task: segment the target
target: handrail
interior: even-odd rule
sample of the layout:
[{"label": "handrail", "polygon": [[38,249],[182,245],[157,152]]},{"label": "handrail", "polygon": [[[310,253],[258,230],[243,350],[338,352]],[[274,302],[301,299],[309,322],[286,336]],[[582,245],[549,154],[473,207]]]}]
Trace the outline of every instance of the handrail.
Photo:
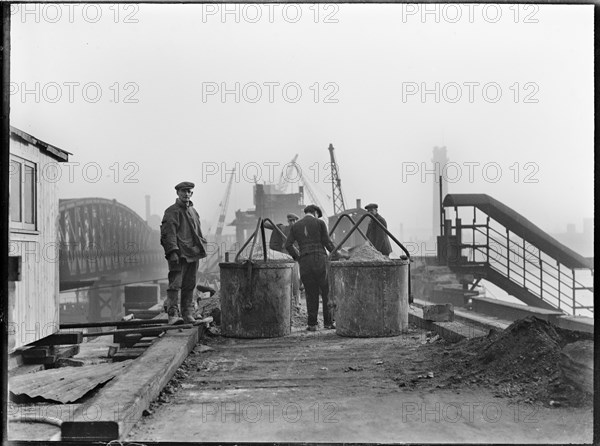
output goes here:
[{"label": "handrail", "polygon": [[[483,255],[485,265],[502,275],[516,285],[520,286],[540,299],[564,311],[570,309],[573,315],[576,309],[584,308],[593,313],[593,306],[582,305],[579,300],[581,296],[580,291],[589,291],[593,293],[593,286],[585,286],[581,281],[576,279],[575,270],[580,269],[589,269],[593,272],[593,267],[568,265],[551,253],[546,252],[536,244],[529,241],[523,236],[537,229],[536,238],[545,238],[540,229],[523,219],[529,226],[523,234],[515,233],[515,228],[509,227],[490,215],[490,213],[500,214],[503,210],[499,208],[491,212],[482,206],[460,202],[450,204],[452,200],[444,202],[446,206],[454,206],[457,213],[457,206],[473,205],[473,224],[450,224],[450,235],[453,231],[458,235],[459,253],[464,249],[470,249],[472,254],[469,255],[473,263],[482,263],[476,260],[479,255]],[[477,224],[477,210],[481,211],[487,216],[485,224]],[[459,232],[463,230],[472,231],[472,240],[464,240]],[[522,223],[514,217],[519,215],[509,209],[512,214],[508,222],[514,225]],[[507,233],[496,229],[492,224],[503,226]],[[534,247],[537,253],[527,250],[526,243]],[[518,237],[518,242],[511,238],[511,233]],[[552,245],[553,251],[560,244],[556,243]],[[531,259],[529,254],[538,258]],[[550,257],[553,261],[545,260]],[[458,213],[455,218],[458,220]]]},{"label": "handrail", "polygon": [[[537,276],[535,272],[529,271],[529,275],[545,284],[552,289],[563,295],[568,296],[568,294],[563,292],[546,280],[544,280],[542,276]],[[525,270],[521,266],[520,268],[512,270],[512,273],[522,278],[524,282],[529,282],[539,287],[540,284],[533,281],[525,275],[520,273],[519,270]],[[551,274],[551,271],[546,271],[548,276],[569,287],[572,285],[563,281],[558,277]],[[501,258],[507,260],[507,267],[511,264],[517,264],[502,253],[497,251],[495,251]],[[530,264],[539,268],[535,263],[531,262],[524,257],[519,255],[518,253],[514,253],[518,256]],[[500,269],[494,266],[488,259],[488,265],[493,268],[502,273]],[[560,301],[559,297],[551,293],[548,294]],[[477,247],[472,247],[473,251],[482,249]],[[560,273],[560,269],[554,268],[553,269]],[[467,244],[462,244],[466,247],[471,246]],[[543,295],[539,297],[545,301]],[[497,241],[495,238],[491,240]],[[542,268],[541,271],[545,271]],[[512,280],[516,283],[518,282]]]},{"label": "handrail", "polygon": [[[525,256],[521,256],[518,252],[514,251],[510,251],[531,265],[538,267],[538,263],[534,263]],[[541,263],[547,265],[550,269],[555,270],[560,274],[562,273],[564,276],[564,273],[560,271],[560,269],[556,267],[552,264],[540,258]],[[501,237],[505,237],[500,232],[490,227],[489,229],[497,234]],[[557,279],[567,286],[571,286],[573,283],[567,283],[557,278]],[[501,244],[501,241],[498,240],[491,237],[488,238],[493,241],[498,242],[496,243]],[[583,286],[583,284],[575,280],[575,284]],[[507,240],[515,245],[518,245],[514,241]],[[477,232],[483,234],[481,230],[476,229]]]}]

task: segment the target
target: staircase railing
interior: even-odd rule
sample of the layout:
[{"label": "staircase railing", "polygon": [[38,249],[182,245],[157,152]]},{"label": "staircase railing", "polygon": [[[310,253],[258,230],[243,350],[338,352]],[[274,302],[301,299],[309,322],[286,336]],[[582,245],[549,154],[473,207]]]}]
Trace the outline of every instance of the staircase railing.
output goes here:
[{"label": "staircase railing", "polygon": [[[451,262],[459,266],[481,266],[490,268],[537,298],[564,313],[574,315],[586,310],[593,314],[593,286],[585,285],[579,278],[582,272],[591,272],[593,276],[593,265],[589,260],[575,253],[546,234],[530,222],[512,210],[508,211],[502,204],[485,195],[447,195],[443,206],[454,206],[455,222],[446,220],[444,236],[454,235],[458,257]],[[458,215],[458,207],[473,207],[472,224],[462,224],[462,220]],[[484,216],[484,222],[478,221],[478,214]],[[467,257],[463,256],[463,250],[467,250]],[[582,304],[583,299],[590,304]],[[444,220],[447,213],[444,209]]]}]

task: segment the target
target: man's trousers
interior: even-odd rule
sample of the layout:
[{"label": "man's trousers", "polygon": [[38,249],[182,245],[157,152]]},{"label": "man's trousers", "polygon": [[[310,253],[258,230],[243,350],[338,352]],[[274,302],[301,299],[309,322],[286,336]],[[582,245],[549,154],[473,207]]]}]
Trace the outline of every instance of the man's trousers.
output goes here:
[{"label": "man's trousers", "polygon": [[167,290],[167,297],[165,304],[167,311],[172,307],[179,308],[178,301],[179,290],[181,293],[181,311],[189,311],[193,310],[193,296],[197,278],[197,272],[199,265],[199,261],[188,262],[184,259],[180,259],[179,262],[169,262],[169,269],[168,278],[169,284]]},{"label": "man's trousers", "polygon": [[305,288],[308,316],[308,326],[317,325],[317,319],[319,304],[319,294],[322,296],[324,324],[328,325],[332,324],[331,314],[329,310],[328,301],[329,288],[326,265],[327,257],[324,253],[320,254],[315,253],[302,256],[299,261],[300,269],[300,276]]}]

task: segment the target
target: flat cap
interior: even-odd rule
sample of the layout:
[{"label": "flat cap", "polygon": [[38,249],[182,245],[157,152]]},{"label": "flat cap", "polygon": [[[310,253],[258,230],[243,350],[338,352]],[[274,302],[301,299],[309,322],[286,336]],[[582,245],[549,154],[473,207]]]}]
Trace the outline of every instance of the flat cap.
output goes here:
[{"label": "flat cap", "polygon": [[313,212],[317,214],[318,218],[320,218],[322,217],[322,213],[321,209],[317,206],[313,204],[309,205],[304,208],[304,213],[313,213]]},{"label": "flat cap", "polygon": [[299,218],[296,214],[292,213],[288,213],[290,214],[287,214],[287,219],[293,219],[298,220]]},{"label": "flat cap", "polygon": [[378,209],[378,205],[375,203],[370,203],[364,207],[366,208],[364,209],[368,209],[367,210],[372,208],[374,209]]},{"label": "flat cap", "polygon": [[181,189],[193,189],[195,186],[195,184],[191,182],[185,181],[176,185],[175,188],[177,191]]}]

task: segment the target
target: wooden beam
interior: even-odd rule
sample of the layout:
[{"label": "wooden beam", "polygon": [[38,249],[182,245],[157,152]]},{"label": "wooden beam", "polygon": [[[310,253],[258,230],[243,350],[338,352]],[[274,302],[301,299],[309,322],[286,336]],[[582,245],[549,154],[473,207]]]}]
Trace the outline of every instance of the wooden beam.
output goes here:
[{"label": "wooden beam", "polygon": [[[32,344],[38,346],[64,345],[73,344],[81,344],[83,341],[83,332],[73,332],[63,333],[59,332],[48,336],[37,341]],[[97,336],[99,334],[96,333],[88,335],[93,335]]]}]

